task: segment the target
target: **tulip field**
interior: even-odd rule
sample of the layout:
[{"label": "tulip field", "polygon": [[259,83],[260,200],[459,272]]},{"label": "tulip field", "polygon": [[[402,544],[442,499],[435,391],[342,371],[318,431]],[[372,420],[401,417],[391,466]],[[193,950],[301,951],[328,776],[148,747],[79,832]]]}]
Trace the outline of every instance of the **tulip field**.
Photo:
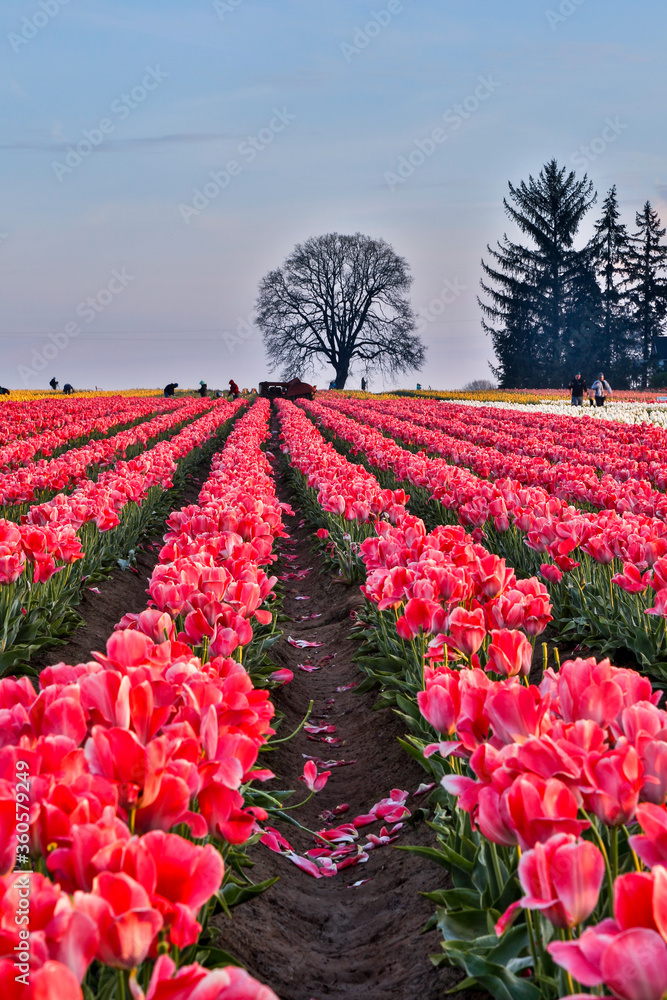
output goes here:
[{"label": "tulip field", "polygon": [[[397,1000],[437,998],[531,1000],[604,996],[612,1000],[664,1000],[667,996],[667,665],[667,431],[658,423],[633,423],[508,404],[322,392],[312,401],[164,399],[144,394],[23,399],[0,406],[0,982],[5,1000]],[[128,596],[123,615],[109,617],[103,646],[86,645],[86,608],[97,598],[101,622],[112,596]],[[139,552],[150,575],[134,585]]]}]

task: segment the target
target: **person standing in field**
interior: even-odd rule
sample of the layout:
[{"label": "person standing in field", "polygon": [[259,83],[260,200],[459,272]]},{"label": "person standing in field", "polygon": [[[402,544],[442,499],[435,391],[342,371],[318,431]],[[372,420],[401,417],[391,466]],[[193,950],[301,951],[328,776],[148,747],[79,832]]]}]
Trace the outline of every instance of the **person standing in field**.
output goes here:
[{"label": "person standing in field", "polygon": [[583,406],[584,395],[587,389],[587,384],[578,371],[570,382],[567,388],[571,390],[571,406]]},{"label": "person standing in field", "polygon": [[595,403],[597,407],[603,407],[607,398],[612,399],[612,392],[610,384],[605,380],[604,373],[600,372],[598,377],[592,384],[591,389],[594,393]]},{"label": "person standing in field", "polygon": [[207,397],[208,394],[207,385],[204,381],[200,381],[200,387],[197,391],[202,398]]},{"label": "person standing in field", "polygon": [[233,379],[229,379],[229,392],[233,400],[237,399],[240,393],[239,387],[238,386]]}]

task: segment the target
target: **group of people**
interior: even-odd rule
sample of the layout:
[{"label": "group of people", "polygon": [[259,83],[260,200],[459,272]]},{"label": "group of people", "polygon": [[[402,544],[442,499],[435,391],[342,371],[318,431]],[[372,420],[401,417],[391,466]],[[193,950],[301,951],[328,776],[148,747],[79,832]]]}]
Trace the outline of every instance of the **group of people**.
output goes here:
[{"label": "group of people", "polygon": [[[240,394],[239,386],[230,378],[228,391],[232,399],[237,399]],[[164,397],[173,397],[176,388],[178,388],[178,383],[168,383],[164,388]],[[200,380],[199,387],[197,391],[200,397],[204,398],[208,396],[208,385],[202,380]],[[215,398],[220,398],[222,394],[221,390],[216,390],[214,394]]]},{"label": "group of people", "polygon": [[612,392],[610,384],[606,380],[603,372],[599,373],[597,378],[589,388],[582,376],[581,372],[577,372],[574,377],[569,383],[568,388],[571,392],[571,406],[583,406],[584,402],[584,396],[588,394],[590,405],[600,407],[604,406],[606,399],[612,399]]},{"label": "group of people", "polygon": [[[76,391],[70,383],[65,383],[62,390],[65,395],[70,395]],[[59,382],[54,377],[50,380],[49,384],[53,391],[58,391]]]}]

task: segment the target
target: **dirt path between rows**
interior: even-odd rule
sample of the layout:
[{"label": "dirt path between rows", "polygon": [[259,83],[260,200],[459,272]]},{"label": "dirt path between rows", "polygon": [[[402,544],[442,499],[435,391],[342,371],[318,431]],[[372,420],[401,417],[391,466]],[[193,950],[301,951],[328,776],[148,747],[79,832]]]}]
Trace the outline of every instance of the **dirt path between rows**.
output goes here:
[{"label": "dirt path between rows", "polygon": [[[255,977],[269,984],[282,1000],[439,1000],[464,976],[456,970],[434,968],[428,956],[439,951],[439,932],[421,933],[435,907],[418,893],[443,887],[449,880],[441,867],[390,846],[371,851],[368,862],[317,880],[260,844],[251,849],[254,882],[277,876],[281,880],[261,896],[236,910],[231,920],[222,916],[215,920],[221,931],[220,945],[238,957]],[[302,517],[298,510],[295,518],[286,518],[291,540],[280,551],[297,559],[283,562],[288,572],[313,567],[306,579],[286,581],[285,613],[295,619],[306,614],[322,617],[284,622],[284,633],[271,652],[277,665],[294,671],[293,681],[272,695],[276,706],[285,716],[279,735],[291,733],[303,718],[311,699],[315,702],[311,722],[333,724],[342,741],[334,746],[312,740],[303,730],[261,762],[276,773],[275,787],[297,789],[293,801],[303,800],[307,792],[297,779],[304,767],[304,755],[355,762],[333,769],[325,789],[295,815],[303,825],[315,830],[345,822],[365,812],[396,787],[411,792],[407,805],[414,812],[424,800],[412,797],[426,773],[396,743],[406,730],[392,711],[372,712],[375,695],[336,690],[362,679],[352,659],[358,644],[350,638],[352,612],[364,602],[358,587],[336,584],[330,571],[321,572],[311,552],[312,528],[298,525]],[[405,824],[396,844],[434,844],[434,833],[425,823]],[[300,855],[315,846],[311,835],[281,823],[280,830]],[[343,803],[351,809],[334,822],[323,822],[318,815]],[[323,643],[318,649],[295,649],[287,642],[290,637]],[[294,501],[284,481],[278,477],[280,499]],[[481,992],[456,993],[457,1000],[482,998]],[[319,665],[320,669],[309,674],[298,669],[298,663]],[[381,823],[361,829],[361,844],[369,831],[378,834]]]}]

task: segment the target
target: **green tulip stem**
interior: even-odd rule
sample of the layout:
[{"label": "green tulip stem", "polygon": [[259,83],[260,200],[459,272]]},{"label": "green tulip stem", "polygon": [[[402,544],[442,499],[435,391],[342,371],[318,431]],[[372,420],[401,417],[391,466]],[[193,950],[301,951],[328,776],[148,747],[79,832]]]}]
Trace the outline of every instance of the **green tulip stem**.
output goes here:
[{"label": "green tulip stem", "polygon": [[607,850],[600,834],[595,820],[591,820],[586,811],[582,809],[583,815],[591,824],[591,829],[604,859],[608,894],[608,899],[609,915],[613,917],[614,880]]},{"label": "green tulip stem", "polygon": [[611,864],[614,881],[618,875],[619,861],[618,834],[618,827],[612,827],[610,830]]},{"label": "green tulip stem", "polygon": [[307,723],[313,708],[314,702],[311,700],[307,711],[304,717],[295,730],[288,736],[275,740],[271,740],[268,745],[272,747],[278,744],[291,740],[303,727]]},{"label": "green tulip stem", "polygon": [[526,909],[526,921],[528,930],[529,944],[535,977],[540,978],[543,971],[538,956],[535,934],[535,930],[533,916],[530,910]]}]

